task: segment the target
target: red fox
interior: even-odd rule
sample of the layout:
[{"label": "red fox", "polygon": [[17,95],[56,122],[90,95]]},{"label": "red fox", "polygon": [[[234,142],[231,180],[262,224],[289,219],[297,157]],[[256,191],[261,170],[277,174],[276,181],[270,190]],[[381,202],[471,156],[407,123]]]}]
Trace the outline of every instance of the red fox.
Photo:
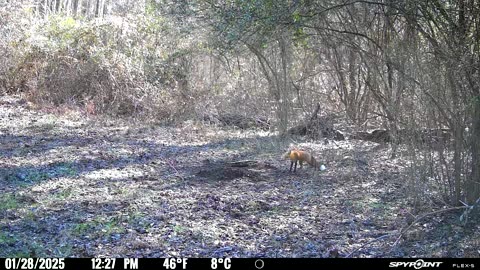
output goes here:
[{"label": "red fox", "polygon": [[290,150],[285,154],[285,158],[290,160],[291,161],[290,172],[292,171],[293,164],[295,164],[294,171],[295,173],[297,165],[297,161],[299,161],[301,169],[303,165],[304,160],[306,162],[316,170],[320,165],[318,161],[309,153],[301,150]]}]

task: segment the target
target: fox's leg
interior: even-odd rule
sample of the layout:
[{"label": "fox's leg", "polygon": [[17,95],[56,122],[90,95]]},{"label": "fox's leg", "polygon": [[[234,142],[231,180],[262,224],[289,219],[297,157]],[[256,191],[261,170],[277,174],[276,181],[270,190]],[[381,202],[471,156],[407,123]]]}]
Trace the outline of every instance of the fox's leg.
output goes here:
[{"label": "fox's leg", "polygon": [[292,170],[293,165],[294,161],[291,161],[290,171],[289,169],[290,173]]},{"label": "fox's leg", "polygon": [[300,165],[300,168],[303,168],[303,161],[301,160],[299,161]]},{"label": "fox's leg", "polygon": [[294,172],[296,172],[297,164],[298,160],[295,160],[295,163]]}]

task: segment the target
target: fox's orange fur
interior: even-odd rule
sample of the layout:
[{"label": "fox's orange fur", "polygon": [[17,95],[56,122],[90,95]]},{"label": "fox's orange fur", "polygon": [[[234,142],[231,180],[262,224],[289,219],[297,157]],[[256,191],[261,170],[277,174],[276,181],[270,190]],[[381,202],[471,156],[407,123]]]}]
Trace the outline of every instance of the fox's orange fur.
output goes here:
[{"label": "fox's orange fur", "polygon": [[303,162],[306,162],[316,170],[319,166],[319,162],[309,153],[305,151],[299,150],[290,150],[285,154],[285,158],[290,160],[291,161],[290,172],[292,171],[293,164],[295,164],[294,171],[295,172],[296,171],[297,163],[298,161],[300,164],[300,168],[304,167],[303,166]]}]

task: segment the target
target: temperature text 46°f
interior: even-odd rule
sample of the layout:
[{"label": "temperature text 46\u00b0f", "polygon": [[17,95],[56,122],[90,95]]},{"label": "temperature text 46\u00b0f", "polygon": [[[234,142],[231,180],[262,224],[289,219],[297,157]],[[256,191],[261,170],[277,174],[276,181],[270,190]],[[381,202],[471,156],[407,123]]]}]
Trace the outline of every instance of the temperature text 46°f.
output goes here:
[{"label": "temperature text 46\u00b0f", "polygon": [[165,269],[172,270],[177,269],[177,265],[181,266],[183,268],[181,269],[186,269],[187,263],[187,259],[185,258],[166,258],[164,261],[163,266]]}]

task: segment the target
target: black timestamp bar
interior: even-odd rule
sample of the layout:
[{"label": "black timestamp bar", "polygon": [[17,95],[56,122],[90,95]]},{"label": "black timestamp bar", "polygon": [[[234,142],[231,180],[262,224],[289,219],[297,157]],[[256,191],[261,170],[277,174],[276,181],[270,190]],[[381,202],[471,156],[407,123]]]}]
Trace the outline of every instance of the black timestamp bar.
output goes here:
[{"label": "black timestamp bar", "polygon": [[354,258],[329,258],[325,259],[319,258],[1,258],[0,270],[35,269],[50,269],[71,270],[75,269],[88,270],[133,270],[154,269],[177,270],[260,270],[289,269],[300,269],[304,270],[315,269],[357,269],[365,267],[369,269],[418,269],[480,269],[480,259],[460,258],[425,258],[421,259],[403,258],[384,258],[380,259]]}]

